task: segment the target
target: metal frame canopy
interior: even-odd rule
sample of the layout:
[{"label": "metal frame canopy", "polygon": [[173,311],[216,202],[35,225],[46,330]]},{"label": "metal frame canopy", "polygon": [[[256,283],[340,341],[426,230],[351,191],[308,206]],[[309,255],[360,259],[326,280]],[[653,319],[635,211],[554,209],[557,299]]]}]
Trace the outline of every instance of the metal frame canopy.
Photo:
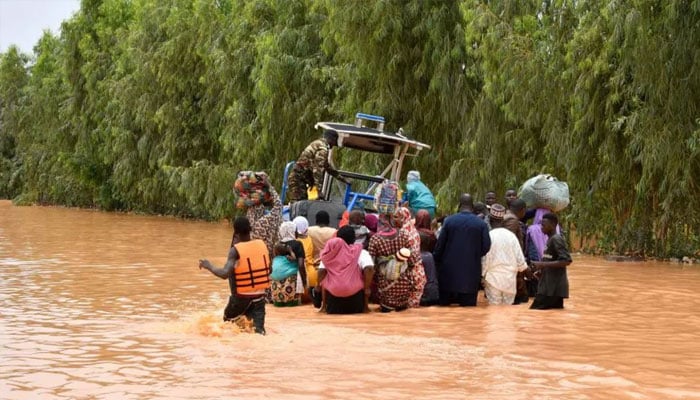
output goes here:
[{"label": "metal frame canopy", "polygon": [[[370,152],[384,154],[393,154],[391,162],[378,177],[399,181],[404,160],[406,156],[416,156],[421,150],[432,148],[428,145],[408,138],[403,135],[401,130],[397,133],[393,133],[385,132],[379,129],[334,122],[320,122],[315,125],[316,130],[320,128],[338,133],[338,148],[350,148]],[[359,174],[350,173],[339,171],[344,175],[357,178]],[[383,126],[383,117],[380,126]],[[366,178],[378,178],[369,176]],[[386,175],[390,173],[388,177]]]}]

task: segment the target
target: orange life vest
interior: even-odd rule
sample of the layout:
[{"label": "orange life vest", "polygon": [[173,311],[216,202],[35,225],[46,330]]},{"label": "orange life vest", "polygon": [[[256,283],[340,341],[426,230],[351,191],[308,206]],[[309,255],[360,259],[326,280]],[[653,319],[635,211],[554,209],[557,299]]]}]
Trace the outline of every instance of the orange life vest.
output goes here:
[{"label": "orange life vest", "polygon": [[239,256],[238,261],[234,270],[236,287],[236,292],[242,295],[259,293],[265,289],[270,287],[270,280],[269,276],[271,272],[268,249],[266,245],[263,241],[258,239],[245,242],[239,242],[234,246]]}]

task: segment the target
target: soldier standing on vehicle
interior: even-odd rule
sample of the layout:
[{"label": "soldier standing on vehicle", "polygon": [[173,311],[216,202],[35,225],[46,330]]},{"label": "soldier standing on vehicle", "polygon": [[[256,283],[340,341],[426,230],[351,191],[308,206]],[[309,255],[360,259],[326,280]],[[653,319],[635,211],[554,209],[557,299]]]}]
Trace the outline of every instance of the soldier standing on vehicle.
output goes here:
[{"label": "soldier standing on vehicle", "polygon": [[288,198],[290,202],[308,199],[307,190],[315,186],[319,191],[323,183],[324,172],[328,172],[332,176],[344,183],[349,183],[330,165],[329,158],[329,152],[332,147],[337,146],[338,134],[333,131],[327,130],[323,132],[323,137],[312,142],[303,150],[290,173],[288,179]]}]

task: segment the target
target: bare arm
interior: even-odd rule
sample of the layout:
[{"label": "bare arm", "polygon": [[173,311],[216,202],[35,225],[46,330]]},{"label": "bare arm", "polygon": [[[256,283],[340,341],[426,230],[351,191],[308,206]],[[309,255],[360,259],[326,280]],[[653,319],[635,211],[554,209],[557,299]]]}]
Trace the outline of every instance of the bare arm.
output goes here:
[{"label": "bare arm", "polygon": [[322,286],[322,283],[326,276],[327,276],[327,272],[325,268],[320,268],[317,273],[318,279],[317,278],[318,284],[318,286]]},{"label": "bare arm", "polygon": [[203,259],[199,260],[199,269],[206,269],[216,276],[222,279],[226,279],[230,277],[234,270],[236,262],[237,254],[235,247],[231,247],[229,251],[228,257],[226,263],[222,268],[218,268],[213,265],[209,260]]},{"label": "bare arm", "polygon": [[305,262],[305,258],[298,258],[298,265],[299,271],[302,281],[303,284],[305,288],[308,286],[307,275]]},{"label": "bare arm", "polygon": [[560,235],[557,235],[550,238],[547,244],[547,248],[543,257],[541,257],[547,261],[533,261],[532,264],[536,269],[549,268],[563,268],[571,264],[572,260],[564,241]]},{"label": "bare arm", "polygon": [[325,268],[318,268],[318,282],[316,290],[320,290],[321,294],[321,306],[318,311],[325,313],[327,309],[326,300],[326,291],[322,284],[323,280],[327,277],[327,272]]},{"label": "bare arm", "polygon": [[364,312],[369,312],[369,298],[371,294],[371,285],[373,280],[374,272],[375,274],[374,266],[369,266],[363,269],[364,283]]}]

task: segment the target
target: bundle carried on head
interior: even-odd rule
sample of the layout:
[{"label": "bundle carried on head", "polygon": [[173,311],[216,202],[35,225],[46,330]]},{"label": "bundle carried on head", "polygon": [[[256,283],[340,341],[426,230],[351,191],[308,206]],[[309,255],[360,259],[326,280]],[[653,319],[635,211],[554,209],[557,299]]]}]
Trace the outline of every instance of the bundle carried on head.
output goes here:
[{"label": "bundle carried on head", "polygon": [[555,212],[559,212],[568,206],[570,201],[568,183],[561,181],[551,175],[545,174],[541,174],[527,180],[521,187],[519,191],[519,197],[526,203],[528,207],[545,208]]},{"label": "bundle carried on head", "polygon": [[400,189],[399,185],[396,181],[388,180],[384,180],[384,182],[377,187],[375,193],[374,207],[379,214],[393,214],[398,209],[400,198]]},{"label": "bundle carried on head", "polygon": [[236,204],[236,208],[246,208],[261,205],[261,204],[267,207],[271,207],[273,203],[268,177],[266,172],[240,171],[233,186],[233,191],[238,197]]}]

